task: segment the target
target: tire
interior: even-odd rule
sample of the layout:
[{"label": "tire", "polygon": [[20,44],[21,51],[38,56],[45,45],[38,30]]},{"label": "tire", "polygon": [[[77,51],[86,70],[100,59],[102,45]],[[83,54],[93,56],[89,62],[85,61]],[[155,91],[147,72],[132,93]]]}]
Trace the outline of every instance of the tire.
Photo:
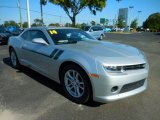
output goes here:
[{"label": "tire", "polygon": [[19,69],[21,65],[20,64],[16,53],[14,49],[12,47],[9,52],[10,52],[10,59],[12,67],[16,69]]},{"label": "tire", "polygon": [[103,35],[101,33],[99,40],[102,40],[103,39]]},{"label": "tire", "polygon": [[62,72],[61,81],[61,83],[65,92],[66,96],[67,94],[68,99],[69,99],[74,102],[80,104],[86,103],[90,98],[91,94],[91,86],[89,82],[89,79],[87,75],[83,69],[76,65],[72,64],[70,65],[69,65],[65,67],[64,68]]}]

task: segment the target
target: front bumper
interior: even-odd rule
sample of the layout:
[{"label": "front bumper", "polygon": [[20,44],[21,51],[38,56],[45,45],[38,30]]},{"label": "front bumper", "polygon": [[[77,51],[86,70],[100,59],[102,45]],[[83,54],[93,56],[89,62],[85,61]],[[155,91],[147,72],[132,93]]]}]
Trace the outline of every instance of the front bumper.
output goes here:
[{"label": "front bumper", "polygon": [[[93,100],[104,103],[106,103],[121,99],[131,96],[135,95],[142,92],[146,90],[147,86],[147,84],[148,70],[144,69],[142,70],[134,70],[130,71],[125,75],[100,75],[100,77],[99,79],[93,78],[91,79],[92,83],[93,91]],[[116,89],[113,91],[114,86]]]}]

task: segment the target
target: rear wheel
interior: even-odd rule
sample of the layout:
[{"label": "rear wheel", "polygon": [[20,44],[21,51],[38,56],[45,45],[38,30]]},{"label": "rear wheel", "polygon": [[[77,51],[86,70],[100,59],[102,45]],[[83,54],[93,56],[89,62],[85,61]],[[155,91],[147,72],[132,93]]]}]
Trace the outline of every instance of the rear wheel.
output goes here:
[{"label": "rear wheel", "polygon": [[17,69],[20,68],[20,64],[19,63],[18,58],[14,49],[12,47],[10,50],[10,58],[12,67]]},{"label": "rear wheel", "polygon": [[82,70],[79,66],[75,65],[69,65],[64,68],[62,73],[61,82],[63,86],[65,92],[69,99],[73,101],[73,102],[80,103],[84,103],[88,101],[90,97],[91,93],[91,88],[89,83],[89,79],[83,69]]}]

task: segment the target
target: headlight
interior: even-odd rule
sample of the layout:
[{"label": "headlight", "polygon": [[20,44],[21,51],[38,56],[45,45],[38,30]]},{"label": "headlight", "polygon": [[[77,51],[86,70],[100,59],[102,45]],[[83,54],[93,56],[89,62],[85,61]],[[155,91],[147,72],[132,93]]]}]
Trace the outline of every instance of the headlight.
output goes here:
[{"label": "headlight", "polygon": [[123,66],[104,66],[104,67],[107,72],[114,73],[123,73],[124,71],[124,70]]}]

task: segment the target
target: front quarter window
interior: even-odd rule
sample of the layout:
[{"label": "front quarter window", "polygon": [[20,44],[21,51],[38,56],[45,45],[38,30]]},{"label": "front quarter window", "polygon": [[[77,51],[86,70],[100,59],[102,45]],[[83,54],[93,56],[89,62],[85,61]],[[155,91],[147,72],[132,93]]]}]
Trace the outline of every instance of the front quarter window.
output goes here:
[{"label": "front quarter window", "polygon": [[21,39],[22,38],[25,40],[27,40],[28,35],[28,31],[26,31],[21,35]]}]

